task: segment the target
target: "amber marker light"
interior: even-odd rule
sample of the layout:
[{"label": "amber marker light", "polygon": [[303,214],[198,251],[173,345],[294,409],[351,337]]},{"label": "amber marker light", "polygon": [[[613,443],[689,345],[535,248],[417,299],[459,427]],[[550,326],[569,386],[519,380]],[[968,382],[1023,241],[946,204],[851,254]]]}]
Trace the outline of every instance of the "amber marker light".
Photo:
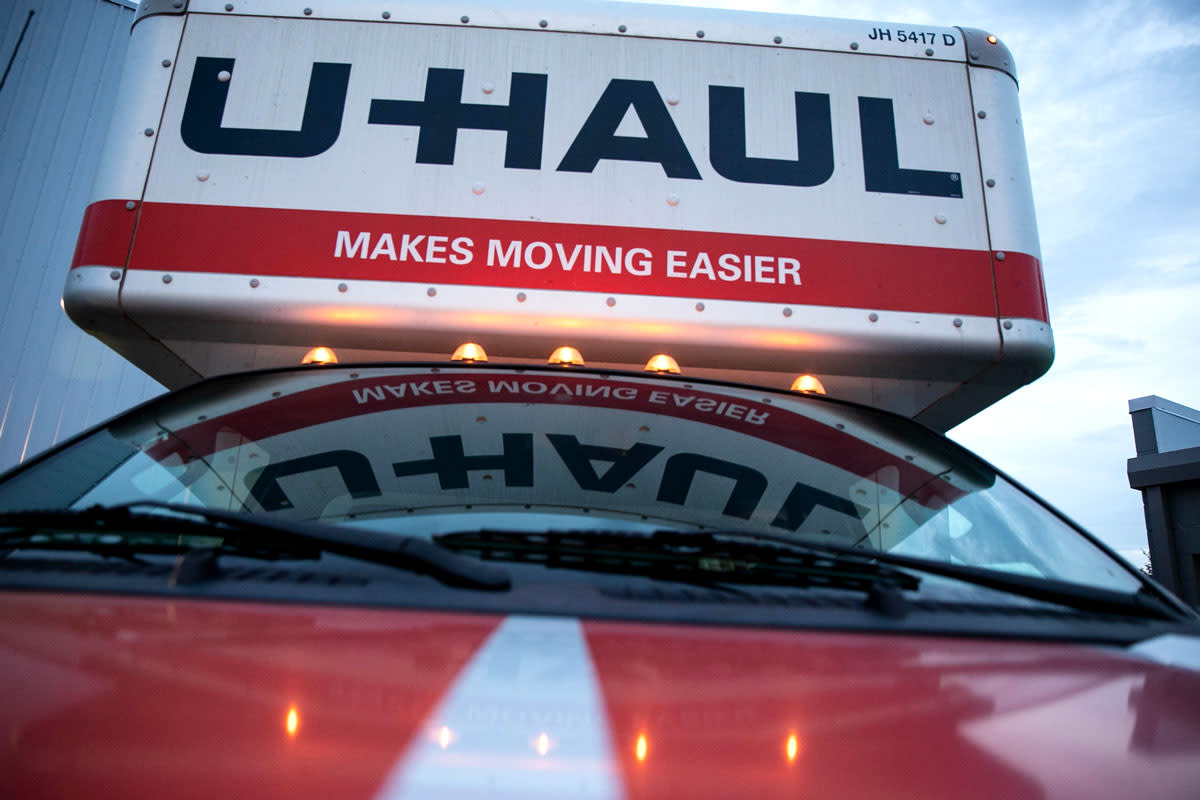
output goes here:
[{"label": "amber marker light", "polygon": [[675,359],[668,355],[664,354],[657,354],[650,359],[646,364],[644,370],[648,372],[653,372],[663,374],[680,374],[681,370]]},{"label": "amber marker light", "polygon": [[804,374],[797,377],[790,386],[791,391],[804,393],[819,394],[823,395],[826,394],[826,390],[821,381],[814,376],[808,374]]},{"label": "amber marker light", "polygon": [[472,342],[468,342],[459,346],[454,352],[451,357],[451,361],[471,363],[486,363],[488,360],[487,354],[481,346]]},{"label": "amber marker light", "polygon": [[789,763],[794,763],[798,757],[799,751],[799,741],[798,736],[794,733],[790,733],[787,738],[785,744],[785,752],[786,758]]},{"label": "amber marker light", "polygon": [[640,763],[646,760],[648,752],[648,741],[645,734],[639,734],[636,739],[635,744],[635,754],[636,760]]},{"label": "amber marker light", "polygon": [[289,707],[285,717],[285,730],[289,738],[294,738],[298,733],[300,722],[298,710],[295,706]]},{"label": "amber marker light", "polygon": [[339,362],[336,354],[331,348],[323,346],[318,346],[309,350],[302,359],[302,364],[307,365],[318,365],[335,364]]},{"label": "amber marker light", "polygon": [[573,347],[567,346],[562,346],[553,351],[548,360],[548,364],[566,367],[577,366],[584,366],[585,363],[580,351]]},{"label": "amber marker light", "polygon": [[998,43],[998,38],[993,34],[987,36],[987,40],[990,44],[994,45]]},{"label": "amber marker light", "polygon": [[535,749],[539,756],[546,756],[550,750],[551,744],[549,736],[543,731],[537,738],[535,744]]}]

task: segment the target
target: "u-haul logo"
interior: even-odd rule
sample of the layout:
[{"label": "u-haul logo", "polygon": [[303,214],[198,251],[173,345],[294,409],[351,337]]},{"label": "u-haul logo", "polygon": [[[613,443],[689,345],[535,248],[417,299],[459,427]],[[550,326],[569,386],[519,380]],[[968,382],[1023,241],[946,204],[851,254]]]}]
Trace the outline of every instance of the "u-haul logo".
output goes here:
[{"label": "u-haul logo", "polygon": [[[419,130],[415,161],[420,164],[453,165],[459,130],[487,130],[505,133],[505,169],[543,170],[548,74],[513,72],[508,105],[467,103],[462,100],[464,70],[429,68],[423,98],[418,100],[372,98],[366,125],[416,126]],[[305,159],[325,152],[339,140],[352,65],[316,61],[311,70],[300,130],[237,128],[222,126],[229,84],[236,60],[228,58],[197,57],[180,128],[183,142],[200,153]],[[654,81],[612,78],[553,170],[560,172],[591,173],[602,160],[658,163],[669,178],[699,180],[703,178]],[[793,95],[797,157],[793,159],[760,158],[747,155],[745,88],[710,84],[708,91],[708,149],[711,166],[722,178],[741,183],[802,187],[820,186],[831,178],[836,166],[829,94],[796,91]],[[865,191],[956,198],[962,198],[960,172],[912,169],[901,167],[892,99],[859,96],[858,104]],[[617,130],[630,111],[638,117],[646,136],[617,135]]]}]

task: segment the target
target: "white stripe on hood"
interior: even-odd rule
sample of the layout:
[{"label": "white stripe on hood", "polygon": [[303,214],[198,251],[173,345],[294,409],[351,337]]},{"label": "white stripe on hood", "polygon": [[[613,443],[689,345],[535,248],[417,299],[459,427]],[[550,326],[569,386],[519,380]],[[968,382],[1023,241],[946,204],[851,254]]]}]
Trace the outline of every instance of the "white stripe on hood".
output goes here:
[{"label": "white stripe on hood", "polygon": [[508,616],[471,659],[387,779],[375,800],[410,800],[414,798],[507,798],[571,797],[592,800],[618,800],[623,797],[618,764],[613,751],[601,690],[580,623],[577,619]]}]

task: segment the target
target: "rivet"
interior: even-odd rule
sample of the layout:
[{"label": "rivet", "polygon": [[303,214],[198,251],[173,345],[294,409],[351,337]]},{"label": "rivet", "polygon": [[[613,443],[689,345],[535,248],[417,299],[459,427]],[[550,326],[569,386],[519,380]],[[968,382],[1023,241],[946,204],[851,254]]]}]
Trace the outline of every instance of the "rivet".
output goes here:
[{"label": "rivet", "polygon": [[234,7],[232,3],[229,3],[225,4],[224,9],[226,12],[230,12],[234,10]]},{"label": "rivet", "polygon": [[464,24],[465,24],[469,23],[470,19],[468,16],[465,15],[460,18],[460,22]]},{"label": "rivet", "polygon": [[959,182],[961,176],[957,173],[950,173],[949,179],[953,182]]},{"label": "rivet", "polygon": [[942,225],[946,224],[947,220],[946,216],[942,214],[938,214],[934,217],[936,224]]},{"label": "rivet", "polygon": [[696,37],[699,38],[704,38],[705,34],[706,33],[702,30],[698,30],[696,33]]},{"label": "rivet", "polygon": [[116,269],[115,269],[110,272],[110,278],[113,280],[119,280],[121,276],[121,271]]},{"label": "rivet", "polygon": [[678,195],[674,193],[669,193],[666,199],[667,204],[673,207],[679,205],[680,199]]},{"label": "rivet", "polygon": [[429,287],[426,293],[428,297],[435,297],[437,294],[437,289],[433,287]]},{"label": "rivet", "polygon": [[154,129],[152,128],[146,128],[144,131],[144,135],[148,137],[150,137],[154,135]]},{"label": "rivet", "polygon": [[254,278],[249,281],[249,286],[252,288],[257,288],[260,286],[260,282],[258,278]]},{"label": "rivet", "polygon": [[173,7],[178,9],[183,8],[184,4],[184,0],[174,0],[172,4]]},{"label": "rivet", "polygon": [[1002,251],[997,251],[995,255],[997,261],[1004,261],[1006,258],[1006,253]]},{"label": "rivet", "polygon": [[163,59],[161,63],[161,65],[165,68],[170,67],[172,63],[170,59]]},{"label": "rivet", "polygon": [[981,110],[977,112],[977,117],[980,119],[985,119],[987,116],[987,112],[983,110]]},{"label": "rivet", "polygon": [[164,274],[161,279],[164,284],[170,284],[174,278],[169,274]]},{"label": "rivet", "polygon": [[789,307],[785,307],[782,311],[783,317],[791,317],[793,314],[793,310]]},{"label": "rivet", "polygon": [[306,7],[303,11],[304,15],[309,16],[311,16],[312,12],[311,8]]},{"label": "rivet", "polygon": [[698,302],[694,305],[697,312],[703,312],[705,309],[705,304],[702,302]]},{"label": "rivet", "polygon": [[858,50],[859,48],[859,43],[857,42],[851,42],[850,47],[851,50]]},{"label": "rivet", "polygon": [[605,302],[608,307],[614,307],[616,303],[615,297],[608,297]]},{"label": "rivet", "polygon": [[1004,320],[1003,325],[1004,329],[1011,330],[1013,326],[1012,320]]},{"label": "rivet", "polygon": [[231,78],[231,74],[228,70],[223,70],[218,73],[217,78],[219,82],[228,82]]},{"label": "rivet", "polygon": [[980,57],[978,52],[972,52],[969,57],[973,60],[979,60]]},{"label": "rivet", "polygon": [[484,183],[480,182],[476,182],[472,187],[472,192],[476,195],[481,195],[485,192],[486,188]]},{"label": "rivet", "polygon": [[495,88],[493,84],[489,82],[482,85],[481,90],[484,94],[489,94],[493,93]]},{"label": "rivet", "polygon": [[199,182],[204,182],[208,180],[210,176],[209,171],[201,170],[196,172],[196,177]]},{"label": "rivet", "polygon": [[879,314],[873,312],[868,315],[869,322],[877,322],[879,318]]},{"label": "rivet", "polygon": [[135,201],[127,201],[125,204],[125,208],[128,210],[134,210],[137,205]]},{"label": "rivet", "polygon": [[775,44],[781,44],[783,40],[781,36],[776,35],[773,40]]},{"label": "rivet", "polygon": [[518,292],[516,296],[516,300],[520,303],[524,303],[527,299],[526,293],[522,292]]},{"label": "rivet", "polygon": [[677,105],[680,101],[678,96],[673,94],[667,96],[666,100],[669,105],[673,106]]},{"label": "rivet", "polygon": [[545,19],[543,19],[539,21],[539,27],[544,28],[548,27],[548,21]]},{"label": "rivet", "polygon": [[931,48],[927,48],[925,51],[925,55],[928,56],[933,56],[935,51]]},{"label": "rivet", "polygon": [[381,15],[384,20],[387,20],[391,18],[391,15],[389,11],[383,11]]},{"label": "rivet", "polygon": [[627,32],[627,26],[623,24],[622,24],[618,26],[618,32],[623,33]]},{"label": "rivet", "polygon": [[935,121],[935,117],[931,114],[927,114],[923,116],[923,122],[927,125],[933,125]]},{"label": "rivet", "polygon": [[985,181],[985,182],[988,187],[994,187],[996,184],[995,180],[990,178]]},{"label": "rivet", "polygon": [[348,292],[348,286],[345,282],[340,282],[337,287],[338,292],[343,293]]},{"label": "rivet", "polygon": [[952,321],[955,328],[961,328],[964,324],[962,318],[956,318]]}]

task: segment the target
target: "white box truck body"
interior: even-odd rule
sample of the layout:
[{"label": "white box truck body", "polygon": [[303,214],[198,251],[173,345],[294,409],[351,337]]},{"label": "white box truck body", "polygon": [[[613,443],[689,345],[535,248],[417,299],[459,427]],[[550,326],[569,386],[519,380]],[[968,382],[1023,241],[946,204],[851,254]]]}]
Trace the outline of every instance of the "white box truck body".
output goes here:
[{"label": "white box truck body", "polygon": [[668,352],[691,374],[786,387],[798,373],[817,374],[831,394],[893,410],[944,430],[1046,371],[1053,353],[1013,63],[1003,43],[971,30],[614,4],[574,4],[551,16],[525,3],[464,10],[438,4],[339,3],[335,9],[305,9],[286,2],[222,2],[144,3],[101,170],[64,295],[68,314],[169,386],[236,369],[290,363],[312,345],[332,345],[344,358],[442,358],[465,340],[477,341],[496,359],[542,361],[558,345],[576,346],[591,365],[639,367],[654,353]]}]

